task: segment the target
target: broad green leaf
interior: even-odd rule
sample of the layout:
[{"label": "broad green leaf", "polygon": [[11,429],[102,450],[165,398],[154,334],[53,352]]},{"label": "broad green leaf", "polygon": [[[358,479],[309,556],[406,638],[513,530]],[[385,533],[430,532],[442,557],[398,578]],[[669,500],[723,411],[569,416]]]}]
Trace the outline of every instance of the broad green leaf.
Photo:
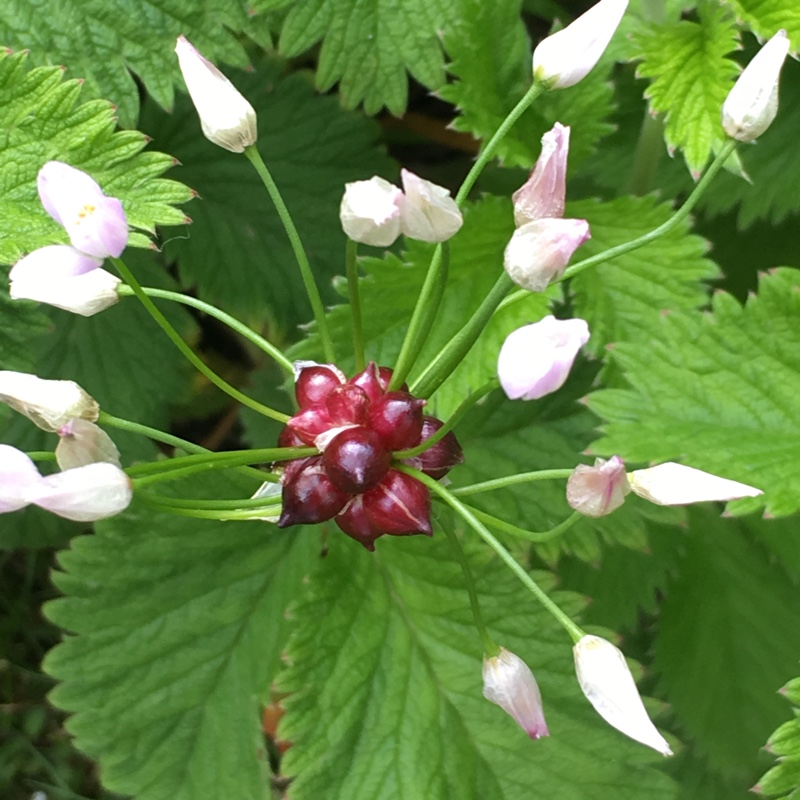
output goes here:
[{"label": "broad green leaf", "polygon": [[792,50],[796,51],[800,34],[800,7],[792,0],[727,0],[735,11],[737,18],[746,24],[759,38],[769,38],[781,28],[786,29],[792,44]]},{"label": "broad green leaf", "polygon": [[778,763],[769,770],[758,782],[753,790],[762,795],[771,796],[779,794],[787,800],[796,800],[800,786],[800,718],[797,707],[799,696],[800,679],[794,679],[781,689],[781,693],[793,704],[794,719],[784,723],[773,732],[764,748],[778,759]]},{"label": "broad green leaf", "polygon": [[[70,550],[59,555],[63,572],[55,572],[54,581],[67,596],[47,605],[48,618],[72,633],[46,657],[46,670],[61,681],[50,697],[60,707],[74,713],[66,724],[80,748],[99,761],[105,787],[141,800],[195,800],[202,797],[235,800],[267,796],[267,768],[261,731],[259,698],[265,698],[289,627],[284,613],[313,557],[314,537],[307,532],[281,531],[265,523],[213,522],[172,517],[135,506],[123,516],[99,525],[95,535],[74,539]],[[246,496],[252,489],[218,478],[188,483],[205,497]]]},{"label": "broad green leaf", "polygon": [[712,313],[688,312],[668,314],[637,341],[621,343],[612,351],[612,361],[623,370],[630,388],[599,391],[589,397],[589,406],[605,420],[604,436],[591,447],[598,454],[616,453],[631,462],[680,460],[688,465],[762,488],[765,497],[739,501],[730,507],[741,511],[759,508],[764,502],[770,515],[786,515],[800,508],[797,454],[800,450],[800,423],[796,399],[800,390],[800,347],[800,273],[783,267],[761,278],[759,292],[742,307],[732,296],[720,291],[713,298]]},{"label": "broad green leaf", "polygon": [[130,246],[147,247],[156,224],[176,224],[186,216],[174,206],[191,198],[191,192],[179,183],[160,177],[175,162],[170,156],[155,152],[142,152],[147,142],[145,135],[131,131],[116,131],[113,109],[107,102],[97,100],[80,103],[81,83],[74,80],[64,81],[62,70],[56,67],[33,68],[24,54],[13,55],[0,51],[0,249],[0,263],[12,264],[25,253],[44,245],[69,241],[64,231],[44,210],[37,197],[36,178],[39,169],[49,160],[60,160],[84,170],[97,180],[106,194],[121,199],[131,228]]},{"label": "broad green leaf", "polygon": [[670,773],[680,784],[679,800],[752,800],[751,785],[745,780],[732,779],[711,768],[706,760],[694,753],[688,746],[670,766]]},{"label": "broad green leaf", "polygon": [[[278,688],[288,694],[280,735],[294,743],[282,762],[282,772],[294,779],[287,792],[291,800],[324,797],[328,800],[404,800],[409,797],[430,800],[521,800],[539,796],[557,800],[673,798],[674,786],[660,770],[661,759],[606,726],[581,695],[573,673],[571,644],[566,634],[489,552],[471,544],[472,534],[464,534],[470,563],[476,575],[481,606],[493,636],[532,666],[542,691],[551,737],[532,742],[507,715],[481,697],[481,643],[472,623],[460,568],[440,530],[432,540],[383,538],[373,555],[341,536],[330,539],[330,553],[312,577],[309,594],[294,610],[295,632],[288,646],[285,670],[278,677]],[[571,614],[577,614],[581,601],[574,595],[557,591],[552,598]],[[552,577],[543,572],[536,577],[551,591]]]},{"label": "broad green leaf", "polygon": [[[0,320],[0,369],[9,369],[19,371],[31,371],[34,363],[32,340],[47,328],[48,322],[46,315],[33,306],[12,301],[8,294],[5,271],[0,270]],[[0,417],[4,413],[0,411]]]},{"label": "broad green leaf", "polygon": [[[195,224],[165,233],[165,253],[177,261],[182,282],[197,287],[200,297],[261,324],[265,313],[284,325],[307,321],[311,314],[290,244],[264,186],[246,158],[215,146],[200,135],[200,125],[191,103],[186,98],[179,100],[174,114],[168,117],[152,105],[145,108],[141,126],[153,136],[157,145],[173,152],[182,161],[181,177],[202,196],[189,209]],[[339,222],[338,209],[346,182],[367,178],[376,173],[392,177],[394,170],[391,162],[374,144],[378,132],[376,124],[340,109],[335,98],[318,96],[304,73],[282,77],[279,63],[261,59],[254,74],[233,76],[259,113],[260,149],[295,221],[326,301],[335,298],[329,284],[333,273],[344,270],[345,238]]]},{"label": "broad green leaf", "polygon": [[687,20],[646,26],[636,39],[642,59],[636,74],[652,80],[646,92],[652,112],[665,115],[665,135],[669,150],[682,149],[689,171],[696,176],[702,171],[711,153],[718,148],[724,137],[721,125],[721,107],[737,73],[736,64],[725,56],[737,47],[738,33],[732,17],[726,9],[707,3],[701,3],[697,22]]}]

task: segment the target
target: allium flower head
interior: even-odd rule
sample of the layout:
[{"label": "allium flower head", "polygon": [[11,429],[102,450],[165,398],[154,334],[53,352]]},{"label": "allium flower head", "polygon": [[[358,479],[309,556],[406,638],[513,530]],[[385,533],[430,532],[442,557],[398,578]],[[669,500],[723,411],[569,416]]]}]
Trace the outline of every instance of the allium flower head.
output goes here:
[{"label": "allium flower head", "polygon": [[518,227],[542,218],[563,218],[565,206],[567,161],[569,145],[570,128],[557,122],[551,130],[544,134],[541,140],[542,148],[540,155],[527,181],[513,196],[515,223]]},{"label": "allium flower head", "polygon": [[352,240],[369,245],[386,247],[392,244],[400,234],[403,194],[400,189],[382,178],[374,175],[371,179],[346,184],[345,191],[340,207],[340,220],[345,234]]}]

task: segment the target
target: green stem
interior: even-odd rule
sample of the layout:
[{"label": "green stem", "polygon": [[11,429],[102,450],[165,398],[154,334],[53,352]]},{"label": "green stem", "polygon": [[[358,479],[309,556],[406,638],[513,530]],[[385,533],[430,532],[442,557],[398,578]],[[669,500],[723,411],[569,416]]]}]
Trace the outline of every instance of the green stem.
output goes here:
[{"label": "green stem", "polygon": [[564,479],[569,478],[574,469],[551,469],[517,474],[466,486],[451,490],[453,494],[462,497],[524,483],[545,480]]},{"label": "green stem", "polygon": [[586,634],[538,585],[526,571],[475,515],[448,490],[437,481],[418,470],[409,467],[397,465],[395,468],[412,476],[424,484],[459,514],[498,555],[537,599],[567,631],[576,643]]},{"label": "green stem", "polygon": [[346,246],[346,271],[349,297],[352,320],[352,330],[354,350],[355,369],[358,374],[365,369],[366,364],[362,326],[362,322],[357,261],[357,253],[358,243],[348,238]]},{"label": "green stem", "polygon": [[25,453],[33,462],[47,462],[56,460],[55,452],[51,451],[29,451]]},{"label": "green stem", "polygon": [[626,187],[626,193],[636,196],[643,196],[653,189],[659,162],[664,149],[663,130],[663,124],[659,119],[652,117],[648,110],[645,110],[634,157],[633,163]]},{"label": "green stem", "polygon": [[[218,320],[240,334],[276,361],[284,370],[293,376],[293,366],[291,361],[275,346],[240,321],[223,311],[208,303],[181,293],[149,287],[142,287],[142,291],[150,297],[168,300],[197,309]],[[129,286],[122,284],[116,290],[120,296],[135,295],[135,291]]]},{"label": "green stem", "polygon": [[155,510],[180,516],[202,519],[226,521],[241,520],[257,520],[266,514],[272,516],[279,510],[279,503],[266,504],[262,499],[258,500],[262,505],[246,505],[249,501],[239,501],[240,505],[236,508],[231,509],[204,507],[197,505],[193,507],[163,502],[165,498],[155,496],[145,493],[140,493],[137,498],[145,505]]},{"label": "green stem", "polygon": [[282,504],[280,494],[270,498],[253,498],[225,500],[201,500],[189,498],[175,498],[152,494],[148,492],[146,496],[149,500],[153,500],[172,508],[194,509],[220,511],[244,509],[263,509]]},{"label": "green stem", "polygon": [[333,344],[322,300],[309,262],[293,220],[274,180],[255,145],[245,147],[244,153],[257,172],[271,198],[292,247],[313,312],[316,322],[325,358],[330,363],[336,363]]},{"label": "green stem", "polygon": [[217,387],[239,402],[270,418],[285,423],[289,420],[289,416],[255,401],[237,389],[215,373],[202,360],[188,345],[146,294],[134,276],[121,259],[112,257],[112,262],[135,295],[173,343],[198,371]]},{"label": "green stem", "polygon": [[471,506],[465,505],[477,518],[491,527],[521,539],[535,543],[542,543],[550,541],[560,536],[583,517],[579,512],[575,512],[569,517],[550,530],[542,532],[529,531],[500,519]]}]

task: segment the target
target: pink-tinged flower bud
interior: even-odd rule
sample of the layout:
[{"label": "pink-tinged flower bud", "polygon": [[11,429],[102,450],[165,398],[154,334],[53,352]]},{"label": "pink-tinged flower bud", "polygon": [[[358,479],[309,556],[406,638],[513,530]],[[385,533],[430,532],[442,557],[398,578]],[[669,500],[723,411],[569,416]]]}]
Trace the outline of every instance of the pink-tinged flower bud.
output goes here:
[{"label": "pink-tinged flower bud", "polygon": [[[464,459],[463,451],[454,434],[451,430],[439,441],[416,457],[419,463],[419,467],[424,473],[437,480],[445,476],[453,466],[463,463]],[[423,419],[423,427],[419,443],[426,441],[445,424],[436,417],[426,416]]]},{"label": "pink-tinged flower bud", "polygon": [[345,505],[352,496],[334,485],[329,477],[320,457],[299,460],[298,468],[293,468],[294,462],[288,463],[283,476],[282,512],[277,524],[281,528],[297,524],[313,524],[332,519]]},{"label": "pink-tinged flower bud", "polygon": [[604,52],[617,28],[628,5],[627,0],[601,0],[568,26],[546,38],[535,48],[533,56],[533,71],[534,79],[544,84],[549,89],[567,88],[579,82],[592,70]]},{"label": "pink-tinged flower bud", "polygon": [[541,218],[563,218],[565,206],[567,161],[569,145],[570,127],[555,123],[554,127],[541,138],[542,148],[540,155],[527,181],[513,196],[515,223],[517,228]]},{"label": "pink-tinged flower bud", "polygon": [[211,142],[232,152],[240,153],[257,141],[257,127],[256,114],[252,106],[220,71],[216,66],[202,56],[182,34],[178,37],[175,50],[186,85],[201,122],[203,133]]},{"label": "pink-tinged flower bud", "polygon": [[116,290],[121,282],[118,278],[101,268],[101,260],[85,254],[69,246],[53,245],[38,249],[19,261],[10,271],[10,296],[14,299],[25,299],[45,303],[82,316],[90,316],[117,303],[119,299]]},{"label": "pink-tinged flower bud", "polygon": [[108,434],[102,429],[93,423],[83,419],[76,418],[69,421],[58,430],[60,439],[55,452],[57,462],[62,471],[88,465],[94,463],[109,463],[121,468],[120,458],[118,450]]},{"label": "pink-tinged flower bud", "polygon": [[575,510],[588,517],[597,518],[611,513],[623,504],[625,497],[631,490],[626,474],[624,463],[617,455],[608,460],[600,458],[596,459],[594,466],[578,465],[567,481],[566,493],[568,504]]},{"label": "pink-tinged flower bud", "polygon": [[295,391],[298,404],[302,410],[311,405],[324,402],[327,396],[332,390],[346,382],[345,376],[338,368],[331,364],[320,364],[310,361],[295,361],[293,365],[295,376]]},{"label": "pink-tinged flower bud", "polygon": [[790,45],[786,30],[781,29],[764,45],[743,71],[729,93],[722,107],[722,124],[725,131],[730,137],[743,142],[752,142],[766,131],[775,118],[778,108],[778,88],[780,72]]},{"label": "pink-tinged flower bud", "polygon": [[590,237],[589,226],[585,220],[549,218],[544,218],[527,223],[515,231],[505,250],[504,257],[504,267],[510,278],[521,288],[534,292],[543,292],[551,282],[562,275],[575,250]]},{"label": "pink-tinged flower bud", "polygon": [[716,476],[697,469],[672,462],[668,462],[651,468],[636,470],[628,475],[630,486],[634,493],[655,504],[671,506],[710,501],[727,501],[747,497],[755,497],[764,493],[760,490],[754,487]]},{"label": "pink-tinged flower bud", "polygon": [[4,444],[0,444],[0,513],[12,512],[27,506],[30,502],[28,498],[41,482],[42,478],[33,462],[26,454],[15,448]]},{"label": "pink-tinged flower bud", "polygon": [[68,233],[72,246],[83,253],[102,259],[112,256],[117,258],[126,247],[129,232],[126,217],[119,199],[105,196],[100,187],[90,176],[80,170],[61,162],[52,161],[45,164],[38,172],[37,185],[40,198],[45,209]]},{"label": "pink-tinged flower bud", "polygon": [[550,735],[545,721],[540,690],[533,674],[526,664],[518,656],[502,647],[498,656],[483,659],[483,693],[484,697],[501,708],[512,717],[533,740]]},{"label": "pink-tinged flower bud", "polygon": [[350,494],[360,494],[373,488],[385,477],[391,462],[391,455],[384,447],[377,433],[367,427],[354,427],[343,431],[326,444],[323,456],[323,463],[330,479],[338,488]]},{"label": "pink-tinged flower bud", "polygon": [[654,749],[665,756],[673,755],[669,745],[657,730],[648,716],[622,652],[608,641],[596,636],[584,635],[573,648],[577,679],[584,694],[596,710],[610,725],[631,738]]},{"label": "pink-tinged flower bud", "polygon": [[401,229],[404,235],[410,238],[431,243],[443,242],[451,238],[462,226],[463,218],[460,210],[446,189],[421,178],[403,168],[401,175],[405,195],[401,207]]},{"label": "pink-tinged flower bud", "polygon": [[498,376],[502,387],[509,399],[537,399],[558,390],[565,382],[579,350],[588,340],[590,335],[587,323],[580,319],[560,320],[548,315],[539,322],[517,329],[507,337],[500,351],[498,362]]},{"label": "pink-tinged flower bud", "polygon": [[350,239],[368,245],[385,247],[394,243],[400,233],[401,223],[401,207],[403,200],[403,194],[400,189],[382,178],[374,176],[369,180],[346,183],[345,191],[340,207],[340,219],[343,230]]},{"label": "pink-tinged flower bud", "polygon": [[49,432],[56,432],[73,418],[92,421],[97,420],[99,413],[99,404],[74,381],[42,379],[30,374],[10,371],[0,371],[0,400],[24,415],[42,429]]},{"label": "pink-tinged flower bud", "polygon": [[426,400],[415,398],[407,392],[393,392],[385,394],[372,403],[369,413],[369,425],[378,435],[386,448],[391,451],[409,448],[419,443],[423,425],[422,409],[426,404]]}]

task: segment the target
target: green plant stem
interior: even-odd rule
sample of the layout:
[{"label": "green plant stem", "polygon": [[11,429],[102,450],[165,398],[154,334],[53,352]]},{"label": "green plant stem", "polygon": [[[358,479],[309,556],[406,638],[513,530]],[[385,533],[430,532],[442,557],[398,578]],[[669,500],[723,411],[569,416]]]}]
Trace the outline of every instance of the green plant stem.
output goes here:
[{"label": "green plant stem", "polygon": [[242,520],[259,520],[260,516],[267,514],[273,517],[280,507],[280,503],[266,503],[260,498],[261,505],[254,504],[250,505],[251,501],[239,501],[240,505],[231,509],[196,506],[185,506],[168,502],[164,502],[165,498],[155,496],[146,492],[137,494],[139,500],[145,505],[153,509],[175,515],[194,518],[225,521]]},{"label": "green plant stem", "polygon": [[576,523],[582,516],[579,512],[575,512],[569,517],[550,530],[542,532],[536,532],[527,530],[486,513],[476,508],[465,504],[468,509],[481,521],[493,528],[522,539],[535,543],[544,543],[559,537]]},{"label": "green plant stem", "polygon": [[348,238],[346,246],[346,270],[349,300],[352,318],[352,331],[356,372],[362,372],[366,365],[362,325],[362,321],[357,260],[357,242]]},{"label": "green plant stem", "polygon": [[222,511],[232,510],[261,509],[267,508],[281,504],[281,498],[278,494],[273,497],[245,498],[226,500],[217,499],[213,500],[201,500],[189,498],[177,498],[162,496],[147,492],[146,497],[168,507],[177,508]]},{"label": "green plant stem", "polygon": [[507,487],[518,484],[544,480],[567,479],[572,473],[574,469],[551,469],[517,474],[449,490],[455,495],[461,497]]},{"label": "green plant stem", "polygon": [[127,474],[132,477],[167,472],[189,466],[204,465],[209,464],[213,466],[221,464],[227,467],[244,464],[277,462],[317,455],[318,451],[312,447],[294,447],[286,448],[277,447],[273,448],[249,449],[236,451],[212,452],[184,456],[162,461],[135,465],[127,469]]},{"label": "green plant stem", "polygon": [[237,389],[211,370],[183,339],[146,294],[134,276],[121,259],[117,258],[110,259],[122,277],[156,322],[190,363],[213,384],[233,398],[263,415],[284,423],[290,420],[289,416],[255,401]]},{"label": "green plant stem", "polygon": [[643,196],[653,189],[659,162],[664,150],[664,141],[663,137],[664,127],[660,119],[652,117],[648,110],[645,110],[631,170],[625,189],[626,193],[636,196]]},{"label": "green plant stem", "polygon": [[257,172],[269,194],[284,228],[294,253],[316,322],[325,358],[330,363],[335,363],[336,359],[332,340],[322,300],[310,265],[299,235],[287,207],[273,178],[255,145],[245,147],[244,153]]},{"label": "green plant stem", "polygon": [[473,513],[450,492],[437,481],[418,470],[404,466],[396,466],[395,468],[412,476],[424,484],[461,516],[464,520],[498,555],[537,599],[567,631],[576,643],[586,633],[541,589],[535,581]]},{"label": "green plant stem", "polygon": [[55,452],[51,451],[29,451],[25,453],[33,462],[48,462],[56,460]]},{"label": "green plant stem", "polygon": [[[142,287],[142,291],[149,297],[172,301],[201,311],[223,323],[244,337],[276,361],[288,374],[293,375],[293,366],[291,361],[274,345],[240,321],[223,311],[208,303],[181,293],[149,287]],[[134,289],[124,284],[117,287],[117,292],[120,296],[135,295]]]}]

